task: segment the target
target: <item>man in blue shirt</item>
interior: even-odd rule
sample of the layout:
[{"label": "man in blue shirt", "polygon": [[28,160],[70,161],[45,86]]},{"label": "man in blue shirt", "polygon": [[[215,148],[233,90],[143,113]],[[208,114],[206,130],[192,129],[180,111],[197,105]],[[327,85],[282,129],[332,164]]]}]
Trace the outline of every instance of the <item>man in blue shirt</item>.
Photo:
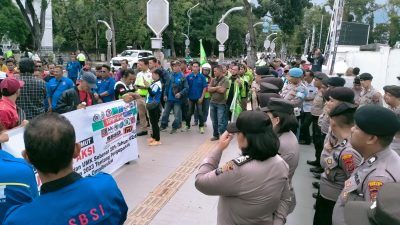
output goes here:
[{"label": "man in blue shirt", "polygon": [[204,121],[202,109],[202,105],[204,98],[206,90],[208,86],[205,76],[200,73],[199,74],[200,69],[200,65],[199,62],[193,62],[192,65],[192,71],[193,71],[187,78],[188,85],[189,87],[188,92],[189,104],[188,121],[187,126],[191,126],[190,125],[191,118],[194,113],[194,109],[196,108],[199,116],[199,125],[200,133],[203,134],[204,132]]},{"label": "man in blue shirt", "polygon": [[14,206],[23,204],[31,202],[34,198],[38,197],[38,190],[33,168],[25,162],[25,160],[16,158],[10,154],[0,149],[0,171],[2,171],[0,174],[0,221],[3,221],[5,215],[8,209]]},{"label": "man in blue shirt", "polygon": [[187,93],[188,89],[188,85],[187,81],[182,73],[180,69],[180,61],[175,61],[171,63],[173,72],[170,76],[169,80],[166,84],[164,96],[165,106],[164,111],[162,117],[160,129],[161,131],[165,131],[168,125],[168,120],[170,112],[173,108],[174,112],[174,120],[172,126],[171,134],[176,133],[177,129],[181,128],[182,114],[182,107],[181,109],[182,100]]},{"label": "man in blue shirt", "polygon": [[48,104],[49,106],[48,111],[51,112],[56,108],[59,97],[61,96],[63,92],[74,87],[74,84],[72,80],[66,77],[63,77],[63,67],[61,66],[56,66],[54,70],[54,78],[51,79],[46,85],[46,92]]},{"label": "man in blue shirt", "polygon": [[62,115],[53,113],[47,113],[39,116],[32,120],[27,126],[24,133],[24,140],[26,149],[23,153],[24,158],[34,166],[37,170],[40,178],[43,183],[41,187],[41,195],[35,199],[30,203],[10,208],[6,214],[2,225],[14,225],[18,224],[31,225],[42,225],[63,224],[76,225],[80,224],[115,225],[122,225],[126,219],[128,209],[122,194],[112,176],[104,173],[100,173],[94,176],[82,178],[79,174],[73,171],[73,159],[79,156],[81,151],[80,144],[75,143],[76,139],[74,128],[70,122]]},{"label": "man in blue shirt", "polygon": [[76,56],[73,52],[70,57],[71,57],[71,61],[68,62],[66,68],[66,69],[68,73],[68,78],[70,78],[73,82],[75,85],[78,75],[79,71],[81,70],[82,66],[79,61],[78,62]]},{"label": "man in blue shirt", "polygon": [[116,81],[110,76],[110,67],[107,65],[102,65],[100,73],[101,73],[101,77],[97,82],[97,91],[94,95],[97,101],[100,102],[110,102],[114,100],[115,100],[115,93],[114,89]]}]

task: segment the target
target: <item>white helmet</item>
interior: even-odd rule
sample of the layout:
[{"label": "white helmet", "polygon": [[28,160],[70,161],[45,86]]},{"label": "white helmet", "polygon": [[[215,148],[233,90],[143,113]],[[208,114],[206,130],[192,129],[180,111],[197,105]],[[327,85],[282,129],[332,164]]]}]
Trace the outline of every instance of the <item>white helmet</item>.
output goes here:
[{"label": "white helmet", "polygon": [[203,64],[201,68],[203,69],[207,69],[211,70],[211,65],[208,63],[204,63],[206,64]]}]

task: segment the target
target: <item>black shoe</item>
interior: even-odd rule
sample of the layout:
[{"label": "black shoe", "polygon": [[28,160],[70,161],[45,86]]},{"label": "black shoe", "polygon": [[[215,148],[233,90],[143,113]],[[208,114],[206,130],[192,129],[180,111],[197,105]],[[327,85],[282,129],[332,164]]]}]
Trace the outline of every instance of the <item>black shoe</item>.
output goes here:
[{"label": "black shoe", "polygon": [[309,145],[312,143],[309,141],[300,140],[299,143],[301,145]]},{"label": "black shoe", "polygon": [[320,173],[324,172],[324,169],[320,167],[313,167],[315,168],[310,168],[310,172],[316,173]]},{"label": "black shoe", "polygon": [[320,187],[320,183],[318,182],[312,182],[312,186],[317,189],[321,188]]},{"label": "black shoe", "polygon": [[313,173],[314,178],[318,179],[319,181],[321,177],[321,174],[319,173]]},{"label": "black shoe", "polygon": [[312,197],[316,199],[318,198],[318,192],[317,194],[316,192],[312,194]]},{"label": "black shoe", "polygon": [[320,166],[320,162],[316,160],[312,161],[311,160],[307,160],[307,164],[318,167]]},{"label": "black shoe", "polygon": [[143,136],[148,135],[148,131],[144,131],[137,133],[137,136]]},{"label": "black shoe", "polygon": [[209,140],[211,141],[215,141],[219,140],[219,137],[214,136]]}]

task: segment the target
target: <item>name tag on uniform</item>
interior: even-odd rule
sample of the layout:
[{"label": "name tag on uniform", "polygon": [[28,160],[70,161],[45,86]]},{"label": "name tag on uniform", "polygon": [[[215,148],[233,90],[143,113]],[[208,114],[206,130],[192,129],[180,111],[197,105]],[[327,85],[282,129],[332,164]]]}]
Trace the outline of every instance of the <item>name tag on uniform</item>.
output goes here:
[{"label": "name tag on uniform", "polygon": [[249,156],[241,156],[237,158],[232,161],[238,166],[240,166],[252,160]]}]

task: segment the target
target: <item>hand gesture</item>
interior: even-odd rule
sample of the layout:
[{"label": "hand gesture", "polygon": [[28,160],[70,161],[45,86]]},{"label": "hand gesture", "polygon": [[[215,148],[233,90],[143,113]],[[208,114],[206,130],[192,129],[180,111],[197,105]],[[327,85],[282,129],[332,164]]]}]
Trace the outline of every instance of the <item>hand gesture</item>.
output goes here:
[{"label": "hand gesture", "polygon": [[224,151],[228,146],[230,142],[233,138],[234,134],[229,133],[226,131],[220,136],[217,146],[219,150]]}]

